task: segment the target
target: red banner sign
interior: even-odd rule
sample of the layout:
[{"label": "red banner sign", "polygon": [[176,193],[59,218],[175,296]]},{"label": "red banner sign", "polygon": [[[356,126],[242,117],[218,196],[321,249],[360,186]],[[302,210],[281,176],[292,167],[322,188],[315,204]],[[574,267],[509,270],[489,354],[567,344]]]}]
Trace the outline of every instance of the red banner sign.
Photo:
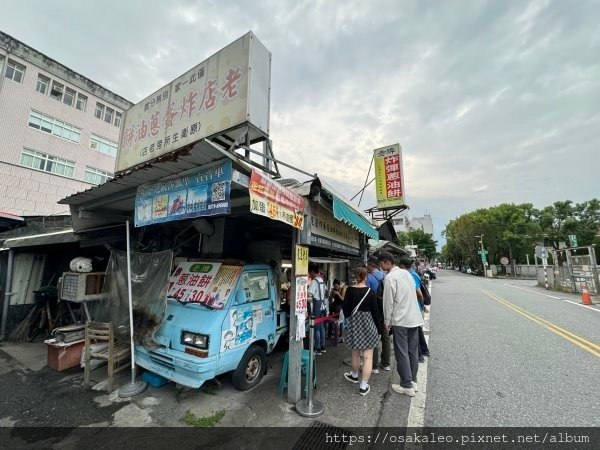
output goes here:
[{"label": "red banner sign", "polygon": [[258,172],[252,171],[249,188],[250,198],[250,209],[252,213],[263,216],[286,223],[294,227],[299,229],[303,228],[304,220],[304,210],[306,203],[305,199],[286,188],[275,181],[265,177]]}]

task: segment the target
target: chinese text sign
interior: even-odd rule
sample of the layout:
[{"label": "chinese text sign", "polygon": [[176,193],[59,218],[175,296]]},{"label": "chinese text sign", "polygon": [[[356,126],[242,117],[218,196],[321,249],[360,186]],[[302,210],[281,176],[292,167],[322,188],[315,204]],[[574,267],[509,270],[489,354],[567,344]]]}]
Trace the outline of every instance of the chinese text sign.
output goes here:
[{"label": "chinese text sign", "polygon": [[[249,91],[251,86],[259,81],[250,79],[250,64],[261,64],[261,71],[270,73],[270,54],[266,52],[267,57],[257,61],[250,51],[253,45],[259,45],[252,34],[248,33],[131,108],[125,114],[117,156],[115,172],[118,173],[211,135],[243,123],[247,121],[251,122],[249,103]],[[259,87],[269,91],[270,78],[265,77],[266,86]],[[268,112],[268,105],[262,109]],[[268,103],[268,98],[261,100]]]},{"label": "chinese text sign", "polygon": [[255,214],[271,218],[271,219],[283,222],[298,229],[302,229],[304,225],[304,209],[306,204],[306,200],[275,181],[267,178],[253,170],[251,176],[249,189],[250,197],[250,211]]},{"label": "chinese text sign", "polygon": [[404,185],[401,148],[399,144],[392,145],[374,150],[374,159],[376,183],[377,206],[381,209],[386,208],[396,207],[404,205]]},{"label": "chinese text sign", "polygon": [[169,281],[167,297],[175,299],[181,302],[198,303],[203,303],[210,307],[217,309],[223,309],[240,275],[242,268],[237,266],[225,266],[219,263],[206,263],[186,262],[179,264],[171,276]]}]

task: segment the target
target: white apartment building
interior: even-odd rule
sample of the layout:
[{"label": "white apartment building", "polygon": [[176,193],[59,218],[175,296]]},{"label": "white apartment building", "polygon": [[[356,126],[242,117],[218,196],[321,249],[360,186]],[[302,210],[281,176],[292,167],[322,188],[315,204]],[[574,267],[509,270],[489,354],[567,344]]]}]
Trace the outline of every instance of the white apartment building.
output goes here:
[{"label": "white apartment building", "polygon": [[409,219],[407,215],[402,215],[396,218],[392,219],[394,227],[396,233],[402,232],[406,232],[419,229],[428,234],[433,235],[434,231],[433,227],[433,223],[431,215],[426,214],[422,217],[414,217]]},{"label": "white apartment building", "polygon": [[56,204],[58,200],[106,181],[113,174],[123,112],[131,107],[132,103],[12,37],[0,31],[0,210],[22,216],[69,215],[68,207]]}]

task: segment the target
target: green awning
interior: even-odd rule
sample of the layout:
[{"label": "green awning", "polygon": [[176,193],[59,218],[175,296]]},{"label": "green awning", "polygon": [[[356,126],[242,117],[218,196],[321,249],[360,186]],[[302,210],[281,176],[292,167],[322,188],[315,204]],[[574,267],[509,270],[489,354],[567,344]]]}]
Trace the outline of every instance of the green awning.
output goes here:
[{"label": "green awning", "polygon": [[379,239],[378,233],[367,220],[367,219],[357,212],[347,204],[332,194],[333,202],[333,213],[335,218],[345,223],[351,227],[368,236],[373,239]]}]

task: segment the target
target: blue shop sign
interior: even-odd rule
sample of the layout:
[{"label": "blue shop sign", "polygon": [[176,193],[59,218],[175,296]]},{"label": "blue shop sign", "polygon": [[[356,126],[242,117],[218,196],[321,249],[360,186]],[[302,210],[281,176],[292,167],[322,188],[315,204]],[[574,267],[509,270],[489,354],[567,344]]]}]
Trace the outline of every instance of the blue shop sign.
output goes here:
[{"label": "blue shop sign", "polygon": [[232,163],[230,159],[203,166],[196,171],[184,176],[165,181],[145,184],[138,187],[136,195],[135,208],[135,226],[137,227],[166,222],[226,214],[230,214],[230,193],[232,174]]}]

